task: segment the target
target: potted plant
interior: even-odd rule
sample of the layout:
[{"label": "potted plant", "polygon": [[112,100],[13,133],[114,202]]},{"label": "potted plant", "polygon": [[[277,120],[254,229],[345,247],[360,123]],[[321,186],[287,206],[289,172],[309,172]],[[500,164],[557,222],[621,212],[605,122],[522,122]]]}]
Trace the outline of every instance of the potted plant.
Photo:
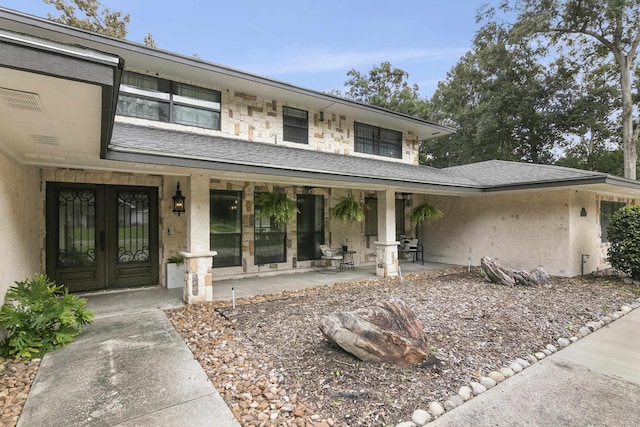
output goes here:
[{"label": "potted plant", "polygon": [[364,213],[361,204],[356,201],[353,193],[349,192],[348,194],[340,197],[335,206],[330,209],[330,213],[333,218],[343,221],[362,221],[364,218]]},{"label": "potted plant", "polygon": [[184,277],[184,255],[178,253],[167,258],[166,273],[166,285],[167,289],[179,288],[183,287]]},{"label": "potted plant", "polygon": [[295,218],[296,214],[299,213],[295,202],[288,198],[284,190],[279,187],[275,187],[272,191],[261,193],[258,196],[256,200],[256,206],[262,216],[273,218],[276,223],[281,224],[286,224]]},{"label": "potted plant", "polygon": [[425,202],[413,208],[411,212],[410,217],[411,221],[418,225],[424,222],[428,222],[436,220],[443,216],[443,212],[437,208]]},{"label": "potted plant", "polygon": [[348,250],[348,245],[350,241],[348,237],[347,239],[346,237],[341,239],[341,244],[343,253],[346,253]]}]

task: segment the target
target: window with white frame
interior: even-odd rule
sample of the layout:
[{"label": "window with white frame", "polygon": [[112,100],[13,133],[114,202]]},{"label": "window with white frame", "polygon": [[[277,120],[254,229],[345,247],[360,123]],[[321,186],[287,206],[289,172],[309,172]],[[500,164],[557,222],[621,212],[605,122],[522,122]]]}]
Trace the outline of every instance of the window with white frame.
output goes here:
[{"label": "window with white frame", "polygon": [[220,125],[221,95],[219,91],[171,81],[150,76],[129,72],[124,72],[122,77],[116,114],[128,116],[218,130]]},{"label": "window with white frame", "polygon": [[309,134],[308,125],[308,112],[303,110],[285,106],[283,106],[283,139],[286,141],[304,144],[308,144],[308,138]]},{"label": "window with white frame", "polygon": [[355,151],[357,152],[395,158],[402,158],[402,133],[400,132],[356,122],[354,125],[354,135]]}]

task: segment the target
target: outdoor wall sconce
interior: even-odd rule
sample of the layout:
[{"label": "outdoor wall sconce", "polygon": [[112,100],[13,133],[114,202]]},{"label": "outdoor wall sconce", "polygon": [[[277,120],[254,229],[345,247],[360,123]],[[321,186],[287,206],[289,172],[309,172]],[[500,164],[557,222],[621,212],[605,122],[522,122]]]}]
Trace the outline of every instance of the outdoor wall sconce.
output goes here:
[{"label": "outdoor wall sconce", "polygon": [[581,212],[580,210],[580,215],[581,217],[585,217],[587,216],[587,212],[585,208],[586,207],[582,207]]},{"label": "outdoor wall sconce", "polygon": [[178,181],[176,192],[174,196],[172,197],[173,201],[173,213],[177,214],[179,216],[184,213],[185,213],[185,196],[182,195],[180,188],[180,184]]}]

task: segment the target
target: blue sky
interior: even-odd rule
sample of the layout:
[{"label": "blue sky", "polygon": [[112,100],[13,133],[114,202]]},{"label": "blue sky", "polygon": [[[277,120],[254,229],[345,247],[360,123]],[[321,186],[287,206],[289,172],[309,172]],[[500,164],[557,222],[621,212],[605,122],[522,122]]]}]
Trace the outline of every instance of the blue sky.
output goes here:
[{"label": "blue sky", "polygon": [[[148,32],[152,34],[159,48],[187,55],[195,54],[205,60],[320,91],[335,89],[343,90],[348,70],[355,69],[364,73],[385,60],[409,73],[409,82],[419,84],[421,95],[430,97],[440,81],[445,80],[447,73],[470,48],[474,34],[481,26],[475,22],[476,11],[487,2],[495,4],[496,0],[459,0],[439,1],[417,0],[344,0],[340,1],[280,0],[267,1],[243,0],[101,0],[104,6],[130,14],[127,39],[141,43]],[[47,5],[41,0],[0,0],[2,6],[45,18],[48,13],[59,15],[53,6]]]}]

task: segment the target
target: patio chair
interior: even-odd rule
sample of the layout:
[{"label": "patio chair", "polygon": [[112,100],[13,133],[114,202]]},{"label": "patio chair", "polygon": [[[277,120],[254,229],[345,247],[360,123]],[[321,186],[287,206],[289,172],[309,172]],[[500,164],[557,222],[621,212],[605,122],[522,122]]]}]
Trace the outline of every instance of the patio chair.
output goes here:
[{"label": "patio chair", "polygon": [[321,254],[321,259],[328,261],[329,267],[332,269],[337,271],[341,267],[343,260],[343,256],[339,250],[330,248],[326,245],[320,245],[319,247],[321,251],[322,255]]},{"label": "patio chair", "polygon": [[418,257],[419,256],[423,266],[424,264],[423,244],[420,244],[418,239],[409,239],[408,248],[409,248],[408,252],[410,253],[412,258],[412,262],[416,263],[415,262]]}]

